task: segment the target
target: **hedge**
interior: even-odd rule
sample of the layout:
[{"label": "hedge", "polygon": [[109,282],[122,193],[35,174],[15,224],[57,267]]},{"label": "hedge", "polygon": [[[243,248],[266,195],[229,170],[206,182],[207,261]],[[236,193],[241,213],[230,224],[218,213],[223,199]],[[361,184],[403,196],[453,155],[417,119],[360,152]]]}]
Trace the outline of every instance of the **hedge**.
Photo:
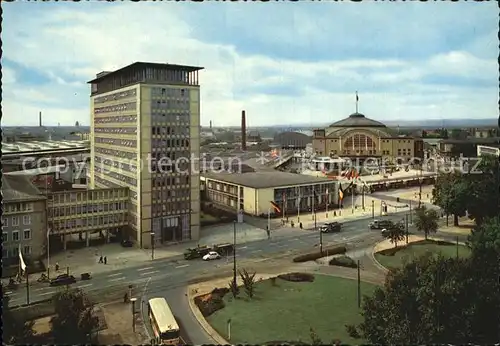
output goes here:
[{"label": "hedge", "polygon": [[210,293],[210,297],[207,299],[203,299],[208,295],[204,295],[195,297],[194,301],[197,306],[204,317],[208,317],[215,312],[221,309],[225,306],[223,299],[224,295],[229,292],[229,288],[216,288]]},{"label": "hedge", "polygon": [[319,251],[316,252],[303,254],[298,256],[293,259],[293,262],[299,263],[303,262],[312,261],[316,260],[320,258],[332,255],[340,254],[344,254],[347,250],[345,246],[332,246],[334,247],[323,248],[323,252],[319,252]]},{"label": "hedge", "polygon": [[314,280],[314,275],[312,274],[307,273],[293,272],[294,273],[290,273],[278,275],[278,279],[279,278],[283,280],[294,282],[313,282]]},{"label": "hedge", "polygon": [[331,265],[334,265],[339,266],[353,268],[357,268],[357,262],[355,261],[351,258],[347,256],[341,256],[333,258],[329,261],[330,266]]}]

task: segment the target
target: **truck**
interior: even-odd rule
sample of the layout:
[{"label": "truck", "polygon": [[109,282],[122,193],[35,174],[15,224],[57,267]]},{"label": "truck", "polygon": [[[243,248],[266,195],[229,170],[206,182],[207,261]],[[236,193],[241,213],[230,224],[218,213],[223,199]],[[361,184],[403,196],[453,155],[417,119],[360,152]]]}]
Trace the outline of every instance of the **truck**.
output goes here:
[{"label": "truck", "polygon": [[224,243],[220,244],[216,244],[210,247],[210,246],[205,245],[194,248],[188,248],[184,253],[184,259],[189,260],[201,258],[213,250],[222,256],[226,256],[230,254],[234,251],[234,246],[230,243]]}]

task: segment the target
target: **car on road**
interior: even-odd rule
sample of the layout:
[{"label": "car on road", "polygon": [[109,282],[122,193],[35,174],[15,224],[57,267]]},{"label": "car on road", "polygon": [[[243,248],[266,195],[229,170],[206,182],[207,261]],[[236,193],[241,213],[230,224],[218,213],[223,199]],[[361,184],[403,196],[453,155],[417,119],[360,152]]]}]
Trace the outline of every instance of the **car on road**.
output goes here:
[{"label": "car on road", "polygon": [[133,242],[129,240],[122,240],[121,242],[121,246],[124,247],[133,247]]},{"label": "car on road", "polygon": [[50,281],[50,285],[53,286],[63,285],[67,285],[71,284],[76,283],[76,280],[74,276],[72,275],[64,274],[60,274],[62,275],[59,275],[55,278]]},{"label": "car on road", "polygon": [[385,237],[387,236],[389,231],[387,231],[389,230],[385,228],[381,230],[381,234],[384,238]]},{"label": "car on road", "polygon": [[221,257],[218,253],[214,251],[210,251],[209,253],[203,256],[203,260],[207,261],[212,260],[220,259]]},{"label": "car on road", "polygon": [[370,229],[380,229],[389,228],[393,227],[393,222],[389,220],[375,220],[369,223],[369,225]]},{"label": "car on road", "polygon": [[323,233],[329,233],[340,232],[342,224],[341,224],[338,222],[328,222],[321,226],[320,227],[320,231]]}]

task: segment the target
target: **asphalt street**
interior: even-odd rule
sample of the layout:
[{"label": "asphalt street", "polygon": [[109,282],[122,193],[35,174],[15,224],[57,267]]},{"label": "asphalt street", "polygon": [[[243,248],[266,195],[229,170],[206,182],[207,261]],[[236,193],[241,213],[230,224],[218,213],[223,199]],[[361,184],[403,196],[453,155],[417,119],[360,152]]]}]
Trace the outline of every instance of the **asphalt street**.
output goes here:
[{"label": "asphalt street", "polygon": [[[81,288],[87,291],[96,291],[110,288],[123,289],[131,284],[137,287],[145,284],[151,278],[148,291],[155,287],[158,283],[173,282],[179,282],[212,272],[218,268],[232,265],[233,255],[221,259],[207,262],[200,259],[186,260],[179,256],[155,260],[141,265],[93,275],[92,280],[82,281],[77,277],[77,282],[71,285],[72,288]],[[278,236],[274,238],[249,242],[236,246],[236,260],[259,260],[286,253],[293,250],[298,252],[313,249],[319,244],[319,232],[312,230],[297,230],[296,234]],[[345,222],[340,233],[323,234],[323,245],[327,246],[337,243],[350,243],[355,246],[355,242],[370,234],[375,237],[373,241],[382,238],[377,231],[369,230],[368,224],[372,219],[364,219]],[[60,290],[66,286],[53,287],[46,283],[38,283],[32,282],[30,286],[30,303],[46,299]],[[16,289],[7,291],[10,298],[10,305],[26,304],[26,290],[23,282]],[[387,216],[388,219],[399,220],[403,217],[400,213]]]},{"label": "asphalt street", "polygon": [[[188,261],[179,256],[171,258],[155,260],[138,266],[124,268],[114,271],[95,275],[91,280],[81,281],[77,276],[77,283],[70,285],[71,288],[81,288],[100,301],[105,301],[106,295],[128,291],[128,285],[133,285],[136,293],[142,297],[141,305],[153,297],[165,297],[171,306],[173,311],[181,325],[190,326],[190,328],[183,328],[182,336],[186,343],[195,344],[213,343],[212,339],[200,328],[188,305],[185,286],[198,280],[204,281],[213,276],[231,273],[233,266],[233,255],[218,260],[204,261],[197,259]],[[296,234],[249,242],[236,246],[236,260],[238,265],[251,267],[253,263],[283,257],[291,256],[295,252],[299,252],[316,249],[319,243],[319,232],[312,230],[297,230]],[[341,233],[323,234],[323,246],[346,243],[351,257],[360,257],[370,250],[373,243],[383,239],[379,231],[369,229],[368,224],[372,219],[364,219],[344,222]],[[48,299],[60,290],[64,290],[66,286],[52,287],[47,283],[34,283],[30,288],[30,302]],[[10,306],[26,303],[26,289],[22,283],[17,289],[6,292],[10,297]],[[402,212],[383,217],[396,221],[400,221],[406,212]],[[456,236],[440,234],[444,238],[454,241]],[[463,235],[459,240],[464,241]]]}]

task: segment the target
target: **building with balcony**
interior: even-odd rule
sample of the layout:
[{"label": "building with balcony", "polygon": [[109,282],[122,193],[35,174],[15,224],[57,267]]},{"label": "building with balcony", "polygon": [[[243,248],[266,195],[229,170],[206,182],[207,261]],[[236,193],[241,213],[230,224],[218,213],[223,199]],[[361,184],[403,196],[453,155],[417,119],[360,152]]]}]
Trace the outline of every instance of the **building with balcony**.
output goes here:
[{"label": "building with balcony", "polygon": [[[327,178],[283,172],[273,171],[275,172],[252,172],[239,174],[231,173],[204,173],[201,178],[202,189],[206,199],[215,205],[225,210],[237,212],[241,211],[250,215],[260,216],[267,215],[269,211],[274,214],[276,210],[270,209],[272,200],[286,213],[296,213],[298,208],[303,211],[310,211],[315,202],[317,207],[338,204],[338,183],[332,181]],[[313,191],[316,191],[316,199],[313,203]]]},{"label": "building with balcony", "polygon": [[32,259],[37,259],[44,254],[47,229],[46,206],[46,197],[33,185],[28,177],[24,176],[16,176],[2,175],[3,214],[2,215],[2,267],[19,263],[19,248],[26,260]]},{"label": "building with balcony", "polygon": [[89,82],[92,87],[90,98],[91,107],[91,163],[89,170],[90,188],[125,187],[130,188],[130,200],[129,209],[131,232],[130,237],[142,247],[149,247],[152,241],[166,243],[199,239],[200,217],[199,162],[200,102],[200,89],[198,81],[198,72],[202,67],[137,62],[115,71],[99,73],[95,79]]}]

